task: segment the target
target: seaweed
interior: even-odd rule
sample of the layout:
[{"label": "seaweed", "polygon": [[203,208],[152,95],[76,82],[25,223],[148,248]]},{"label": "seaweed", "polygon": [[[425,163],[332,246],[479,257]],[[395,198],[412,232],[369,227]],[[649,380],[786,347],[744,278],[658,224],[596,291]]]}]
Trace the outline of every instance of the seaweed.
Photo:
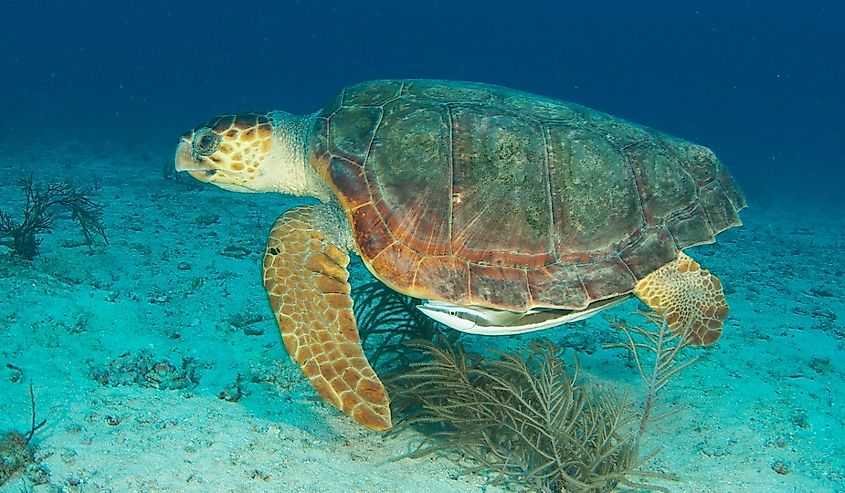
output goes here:
[{"label": "seaweed", "polygon": [[86,244],[93,245],[96,236],[102,237],[104,244],[108,244],[102,221],[102,206],[93,201],[84,190],[68,182],[60,182],[37,186],[31,177],[19,179],[19,186],[26,196],[21,221],[17,223],[8,212],[0,210],[0,239],[11,237],[10,247],[15,254],[27,260],[33,260],[38,254],[39,247],[43,239],[42,235],[53,231],[54,209],[63,208],[69,212],[72,219],[79,224]]},{"label": "seaweed", "polygon": [[[670,329],[665,317],[653,312],[638,312],[639,315],[647,319],[651,324],[644,327],[629,324],[623,320],[609,320],[611,326],[622,332],[627,337],[624,342],[605,345],[606,348],[620,348],[628,350],[641,376],[647,387],[646,398],[643,405],[638,434],[638,441],[642,438],[650,421],[666,416],[665,414],[652,418],[657,392],[665,386],[671,378],[697,361],[697,356],[684,360],[679,360],[678,355],[689,343],[689,339],[683,330],[679,336]],[[646,357],[653,358],[653,363],[650,367],[646,366]]]},{"label": "seaweed", "polygon": [[377,280],[356,287],[354,291],[354,309],[362,344],[366,351],[371,364],[377,371],[394,370],[408,367],[412,361],[419,359],[419,351],[406,343],[415,340],[424,340],[431,341],[441,338],[454,342],[460,333],[456,331],[442,332],[437,323],[417,309],[418,300],[394,291]]},{"label": "seaweed", "polygon": [[630,430],[635,419],[630,400],[579,382],[577,359],[570,372],[562,361],[560,349],[546,341],[531,345],[524,355],[491,351],[493,358],[466,352],[460,343],[454,345],[442,340],[437,343],[419,341],[410,344],[428,356],[426,360],[411,363],[410,371],[392,374],[386,379],[395,407],[404,413],[399,426],[414,425],[425,429],[428,438],[411,456],[416,457],[437,451],[456,448],[477,461],[479,470],[488,470],[498,474],[500,480],[519,485],[529,491],[554,492],[574,491],[597,492],[611,491],[620,485],[661,490],[662,488],[637,483],[631,478],[650,476],[639,469],[645,459],[639,459],[636,434]]}]

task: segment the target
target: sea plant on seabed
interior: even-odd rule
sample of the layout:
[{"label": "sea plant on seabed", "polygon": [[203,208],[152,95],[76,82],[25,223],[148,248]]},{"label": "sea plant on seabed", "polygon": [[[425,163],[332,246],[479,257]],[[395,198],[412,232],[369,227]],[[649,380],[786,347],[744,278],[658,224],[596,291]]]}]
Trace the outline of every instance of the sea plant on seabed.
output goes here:
[{"label": "sea plant on seabed", "polygon": [[411,457],[453,449],[459,450],[480,464],[476,471],[488,470],[498,474],[500,482],[519,485],[525,491],[548,492],[609,492],[621,485],[637,488],[661,489],[638,482],[634,478],[654,475],[640,470],[645,459],[638,456],[635,437],[630,430],[635,417],[630,401],[608,390],[583,384],[579,380],[579,368],[576,360],[569,370],[562,360],[560,349],[546,341],[533,344],[523,354],[492,351],[485,355],[466,352],[460,344],[420,342],[413,344],[431,358],[411,364],[410,371],[394,374],[387,379],[396,408],[405,412],[400,425],[414,425],[426,434],[426,441]]},{"label": "sea plant on seabed", "polygon": [[442,336],[454,344],[460,333],[456,331],[443,332],[438,328],[438,324],[415,307],[420,301],[387,288],[380,281],[373,281],[356,287],[354,291],[355,301],[354,305],[355,317],[358,322],[362,345],[367,353],[369,362],[379,373],[408,368],[411,362],[421,357],[418,350],[408,345],[410,341],[419,340],[433,341]]},{"label": "sea plant on seabed", "polygon": [[[643,405],[638,434],[638,441],[642,438],[649,423],[654,419],[658,419],[672,413],[661,414],[656,418],[652,417],[656,395],[674,376],[697,361],[698,357],[694,356],[684,360],[677,357],[689,343],[687,333],[676,334],[670,328],[665,317],[653,312],[637,312],[651,323],[644,326],[632,325],[620,319],[610,320],[611,325],[625,335],[626,342],[609,344],[605,348],[621,348],[627,350],[647,387],[646,397]],[[653,359],[653,363],[649,366],[646,358]]]},{"label": "sea plant on seabed", "polygon": [[[677,478],[647,471],[642,467],[656,453],[640,454],[640,441],[653,414],[656,393],[676,374],[695,360],[680,362],[676,357],[686,344],[684,338],[673,335],[659,315],[645,314],[659,329],[635,327],[619,321],[613,325],[625,333],[628,341],[614,346],[629,349],[649,388],[639,424],[631,400],[606,389],[580,383],[577,358],[569,370],[562,360],[562,351],[547,341],[534,344],[521,354],[490,351],[485,355],[469,352],[454,338],[448,340],[438,326],[424,319],[425,329],[415,326],[418,315],[413,301],[376,282],[356,298],[362,339],[375,339],[381,357],[397,349],[403,352],[384,379],[400,417],[397,431],[410,425],[423,431],[427,440],[410,456],[415,457],[438,451],[459,450],[479,463],[478,469],[497,472],[501,481],[518,485],[526,491],[551,492],[577,491],[604,492],[623,486],[666,492],[664,487],[642,483],[652,479],[673,480]],[[647,363],[646,351],[655,355],[653,370]]]},{"label": "sea plant on seabed", "polygon": [[44,185],[36,185],[31,177],[19,179],[19,184],[26,197],[20,222],[15,221],[10,213],[0,210],[0,239],[11,237],[10,247],[15,254],[27,260],[33,260],[38,254],[38,250],[45,233],[52,232],[55,209],[62,208],[69,212],[72,219],[78,223],[81,228],[86,244],[92,245],[98,235],[108,245],[102,221],[102,206],[93,201],[84,190],[67,182],[61,182]]}]

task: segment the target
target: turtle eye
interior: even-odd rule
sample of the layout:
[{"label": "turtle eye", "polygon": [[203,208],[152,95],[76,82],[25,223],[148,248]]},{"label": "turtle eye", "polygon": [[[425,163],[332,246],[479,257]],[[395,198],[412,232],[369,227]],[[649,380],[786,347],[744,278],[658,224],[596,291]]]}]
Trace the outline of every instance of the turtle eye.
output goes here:
[{"label": "turtle eye", "polygon": [[192,147],[194,152],[201,156],[210,156],[216,151],[220,143],[220,136],[219,136],[209,129],[205,128],[195,132]]}]

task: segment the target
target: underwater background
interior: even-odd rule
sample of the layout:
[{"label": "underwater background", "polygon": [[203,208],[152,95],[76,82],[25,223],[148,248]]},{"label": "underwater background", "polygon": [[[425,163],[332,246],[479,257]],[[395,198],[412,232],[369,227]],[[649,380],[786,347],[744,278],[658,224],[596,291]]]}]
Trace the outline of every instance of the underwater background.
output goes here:
[{"label": "underwater background", "polygon": [[278,108],[301,114],[317,110],[340,88],[362,80],[385,78],[433,78],[484,81],[575,102],[711,146],[752,194],[760,188],[777,197],[804,192],[819,200],[841,197],[838,181],[843,178],[840,125],[845,107],[842,22],[845,8],[840,2],[624,2],[528,2],[517,7],[509,2],[268,2],[250,6],[227,2],[141,2],[123,5],[101,1],[32,3],[4,1],[0,48],[3,64],[0,97],[4,142],[14,143],[21,137],[133,142],[153,150],[173,145],[177,136],[203,118],[223,113]]},{"label": "underwater background", "polygon": [[[91,247],[68,211],[59,209],[34,258],[22,260],[5,241],[0,248],[0,433],[31,430],[31,383],[38,421],[47,421],[19,451],[0,441],[0,458],[22,466],[0,482],[2,492],[310,491],[527,491],[525,486],[499,482],[459,454],[396,459],[413,450],[423,436],[417,430],[386,437],[358,429],[318,399],[284,351],[262,288],[258,266],[269,227],[277,215],[299,202],[279,196],[234,194],[172,177],[173,152],[181,133],[217,114],[277,109],[304,114],[318,110],[343,86],[379,78],[439,78],[493,83],[577,103],[710,147],[736,178],[750,205],[741,214],[744,225],[721,234],[715,244],[695,248],[695,256],[724,282],[731,308],[723,339],[669,384],[659,400],[675,413],[652,426],[649,445],[660,450],[642,469],[678,478],[657,483],[673,492],[845,491],[845,280],[843,116],[845,112],[845,5],[841,2],[686,1],[514,2],[423,1],[419,2],[212,2],[4,1],[0,7],[0,210],[19,220],[26,203],[18,179],[30,177],[38,184],[70,179],[100,205],[107,244],[95,233]],[[601,316],[538,334],[578,355],[585,380],[626,391],[639,403],[643,382],[621,352],[602,347],[620,337]],[[535,337],[462,337],[473,350],[520,348]],[[609,314],[627,318],[638,306],[631,300]],[[370,279],[359,262],[351,275],[357,285]]]}]

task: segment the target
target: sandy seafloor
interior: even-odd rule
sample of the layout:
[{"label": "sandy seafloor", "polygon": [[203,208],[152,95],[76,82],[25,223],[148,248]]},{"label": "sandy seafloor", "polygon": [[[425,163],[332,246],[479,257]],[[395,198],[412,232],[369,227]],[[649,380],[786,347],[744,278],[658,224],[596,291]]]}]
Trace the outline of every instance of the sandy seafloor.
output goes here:
[{"label": "sandy seafloor", "polygon": [[[473,464],[457,456],[391,460],[415,447],[421,437],[413,431],[385,436],[357,428],[349,419],[320,402],[284,351],[260,283],[259,264],[268,227],[275,217],[294,202],[279,196],[234,194],[203,185],[164,179],[160,168],[173,160],[169,152],[108,143],[93,148],[52,143],[48,146],[17,146],[0,160],[0,208],[18,214],[22,196],[12,178],[32,173],[38,182],[65,176],[95,189],[94,198],[104,205],[109,246],[82,246],[78,227],[60,213],[34,262],[21,261],[0,246],[0,430],[28,431],[30,419],[28,384],[34,383],[38,418],[48,420],[32,441],[39,467],[6,483],[1,492],[486,492],[504,491],[487,476],[465,473]],[[696,248],[692,255],[723,279],[732,309],[722,339],[658,395],[662,409],[678,412],[652,425],[645,445],[661,448],[646,470],[675,473],[681,480],[664,485],[681,492],[790,492],[845,491],[845,266],[845,217],[835,209],[751,198],[751,207],[742,212],[744,227],[721,234],[717,244]],[[603,343],[620,340],[602,317],[541,333],[550,340],[577,347],[585,381],[608,384],[641,399],[642,383],[622,351],[601,348]],[[472,349],[519,346],[528,337],[465,337]],[[638,307],[633,299],[610,314],[624,316]],[[131,372],[144,362],[159,365],[143,376]],[[352,276],[361,281],[369,278],[358,262]],[[218,396],[235,395],[238,386],[242,395],[235,403]]]}]

